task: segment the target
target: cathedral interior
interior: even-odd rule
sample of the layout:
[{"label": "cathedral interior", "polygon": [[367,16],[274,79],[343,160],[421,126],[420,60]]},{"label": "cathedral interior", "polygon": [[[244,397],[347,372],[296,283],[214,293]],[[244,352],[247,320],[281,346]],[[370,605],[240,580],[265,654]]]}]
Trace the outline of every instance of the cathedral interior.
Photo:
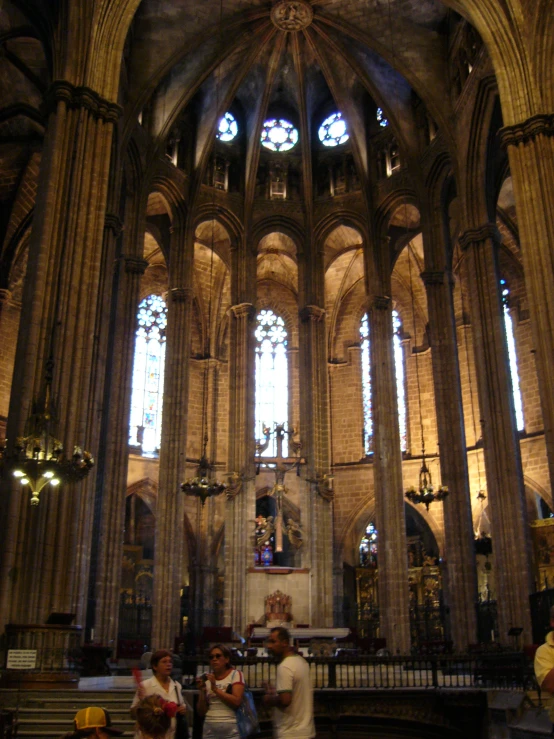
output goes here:
[{"label": "cathedral interior", "polygon": [[347,627],[358,639],[381,639],[395,655],[435,642],[461,652],[478,643],[511,644],[510,629],[522,629],[521,644],[533,643],[533,597],[553,584],[554,362],[554,17],[552,0],[154,0],[1,0],[0,7],[0,434],[2,445],[0,511],[0,626],[44,624],[51,614],[73,614],[85,642],[111,646],[121,657],[183,641],[195,647],[207,629],[227,629],[238,638],[275,621],[315,629]]}]

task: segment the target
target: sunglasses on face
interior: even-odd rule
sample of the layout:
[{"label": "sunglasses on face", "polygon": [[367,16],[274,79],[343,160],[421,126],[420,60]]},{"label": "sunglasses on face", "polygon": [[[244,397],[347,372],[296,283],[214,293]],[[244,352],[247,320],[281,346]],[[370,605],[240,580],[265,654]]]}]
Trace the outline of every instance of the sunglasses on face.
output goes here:
[{"label": "sunglasses on face", "polygon": [[218,659],[223,657],[223,655],[221,654],[213,654],[208,657],[211,659]]}]

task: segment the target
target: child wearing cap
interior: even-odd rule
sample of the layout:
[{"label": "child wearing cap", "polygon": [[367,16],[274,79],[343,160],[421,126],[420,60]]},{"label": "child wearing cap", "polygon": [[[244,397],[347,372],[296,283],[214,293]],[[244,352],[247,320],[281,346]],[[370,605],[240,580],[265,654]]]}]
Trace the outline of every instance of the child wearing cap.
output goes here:
[{"label": "child wearing cap", "polygon": [[99,737],[102,739],[106,739],[111,736],[119,736],[123,734],[123,730],[116,729],[112,725],[109,713],[101,707],[92,706],[79,710],[74,719],[75,732],[70,735],[76,739],[92,737]]}]

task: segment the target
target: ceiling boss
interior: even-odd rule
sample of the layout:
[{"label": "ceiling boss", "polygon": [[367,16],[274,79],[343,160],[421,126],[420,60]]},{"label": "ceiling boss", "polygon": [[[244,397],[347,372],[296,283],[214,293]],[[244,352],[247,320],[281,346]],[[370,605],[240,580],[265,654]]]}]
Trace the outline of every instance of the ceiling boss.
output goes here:
[{"label": "ceiling boss", "polygon": [[271,19],[275,26],[281,30],[286,31],[298,31],[303,29],[311,24],[313,17],[313,10],[310,4],[304,0],[281,0],[272,8],[271,15]]}]

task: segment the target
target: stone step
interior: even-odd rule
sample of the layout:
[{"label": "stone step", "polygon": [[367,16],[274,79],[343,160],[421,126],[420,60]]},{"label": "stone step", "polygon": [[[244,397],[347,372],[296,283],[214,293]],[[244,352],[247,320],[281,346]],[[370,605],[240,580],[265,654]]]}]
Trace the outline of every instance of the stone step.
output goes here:
[{"label": "stone step", "polygon": [[0,704],[3,708],[17,710],[18,727],[17,738],[34,739],[57,739],[63,734],[72,730],[74,717],[77,711],[88,706],[97,705],[106,708],[109,712],[114,726],[124,730],[123,737],[132,737],[134,733],[134,722],[128,713],[135,692],[128,689],[120,690],[74,691],[67,691],[61,695],[53,691],[32,691],[0,690]]}]

